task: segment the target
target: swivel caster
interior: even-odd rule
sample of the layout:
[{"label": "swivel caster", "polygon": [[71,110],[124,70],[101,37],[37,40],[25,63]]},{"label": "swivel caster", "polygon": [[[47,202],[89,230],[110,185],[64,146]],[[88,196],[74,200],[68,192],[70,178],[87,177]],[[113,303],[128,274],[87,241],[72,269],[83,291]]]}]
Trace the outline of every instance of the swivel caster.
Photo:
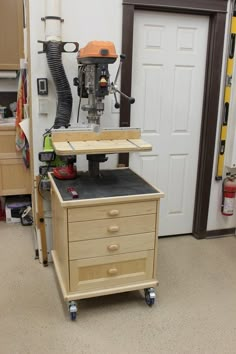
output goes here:
[{"label": "swivel caster", "polygon": [[154,305],[156,297],[155,291],[154,288],[146,288],[148,289],[144,289],[145,295],[145,301],[148,306],[152,307],[152,305]]},{"label": "swivel caster", "polygon": [[77,309],[77,305],[75,301],[70,301],[69,304],[69,308],[68,308],[70,315],[71,320],[74,321],[76,320],[78,308]]}]

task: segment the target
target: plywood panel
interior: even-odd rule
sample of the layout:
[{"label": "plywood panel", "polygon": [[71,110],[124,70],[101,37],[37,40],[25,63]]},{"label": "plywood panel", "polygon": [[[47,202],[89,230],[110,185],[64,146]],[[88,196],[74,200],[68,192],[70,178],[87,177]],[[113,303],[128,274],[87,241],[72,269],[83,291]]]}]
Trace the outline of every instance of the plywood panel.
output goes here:
[{"label": "plywood panel", "polygon": [[115,236],[134,234],[140,233],[151,232],[155,231],[156,214],[151,214],[149,215],[134,216],[125,218],[109,219],[100,220],[69,223],[69,240],[72,241],[94,239]]},{"label": "plywood panel", "polygon": [[140,139],[135,140],[101,140],[95,141],[97,140],[91,141],[92,140],[84,141],[75,141],[53,142],[54,149],[58,155],[81,154],[86,154],[117,153],[137,151],[148,151],[152,148],[150,144],[145,142]]},{"label": "plywood panel", "polygon": [[22,153],[16,151],[16,136],[15,127],[13,130],[9,130],[9,127],[7,127],[7,130],[0,130],[0,159],[16,158],[18,157],[22,158]]},{"label": "plywood panel", "polygon": [[119,129],[115,130],[103,130],[99,132],[87,131],[70,131],[52,132],[52,142],[77,141],[89,141],[108,140],[112,140],[117,139],[115,140],[130,139],[139,139],[141,135],[140,129]]},{"label": "plywood panel", "polygon": [[0,160],[0,195],[8,195],[27,194],[31,194],[31,181],[30,170],[25,167],[23,163],[22,159],[8,159],[6,160]]},{"label": "plywood panel", "polygon": [[94,220],[105,219],[109,218],[109,219],[117,217],[117,218],[138,215],[152,214],[156,213],[156,201],[151,201],[149,202],[127,203],[123,203],[108,205],[107,204],[100,206],[95,206],[79,208],[68,209],[68,221],[71,222],[79,221]]},{"label": "plywood panel", "polygon": [[129,285],[133,283],[145,280],[152,280],[153,276],[153,251],[145,251],[141,252],[137,252],[113,256],[92,258],[70,262],[70,291],[79,291],[100,289],[104,289],[113,286],[115,291],[115,287],[122,285]]},{"label": "plywood panel", "polygon": [[68,274],[69,276],[68,252],[68,247],[67,224],[67,212],[65,209],[61,208],[60,203],[53,189],[51,196],[52,203],[52,207],[53,237],[53,249],[57,262],[58,270],[60,274],[60,278],[64,288],[69,292],[69,279]]},{"label": "plywood panel", "polygon": [[154,249],[155,233],[149,233],[133,235],[126,236],[114,237],[102,239],[83,241],[74,242],[70,242],[69,247],[69,259],[72,260],[104,256],[141,251],[146,250],[150,250]]},{"label": "plywood panel", "polygon": [[20,58],[23,58],[23,0],[0,0],[0,58],[0,70],[16,70],[20,68]]}]

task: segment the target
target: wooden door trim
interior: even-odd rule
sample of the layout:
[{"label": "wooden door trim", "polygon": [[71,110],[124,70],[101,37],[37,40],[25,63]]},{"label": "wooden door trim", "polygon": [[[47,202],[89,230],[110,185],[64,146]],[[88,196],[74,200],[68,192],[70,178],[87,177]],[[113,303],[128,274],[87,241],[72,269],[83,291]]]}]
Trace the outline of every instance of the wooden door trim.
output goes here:
[{"label": "wooden door trim", "polygon": [[142,0],[124,0],[122,5],[133,5],[136,9],[140,8],[146,10],[146,9],[150,10],[151,7],[158,11],[162,10],[167,12],[169,8],[173,12],[189,13],[192,12],[197,13],[195,12],[209,14],[222,12],[223,13],[227,13],[227,0],[146,0],[148,1]]},{"label": "wooden door trim", "polygon": [[[159,11],[209,16],[209,29],[207,55],[205,81],[203,107],[199,151],[196,193],[192,234],[199,239],[207,237],[207,226],[213,168],[218,112],[218,107],[221,78],[221,72],[223,52],[225,27],[227,8],[227,0],[200,0],[196,1],[192,0],[149,0],[144,3],[144,0],[124,0],[123,6],[122,45],[122,51],[127,57],[122,69],[121,80],[121,90],[131,96],[132,70],[133,34],[134,18],[134,12],[138,10]],[[120,127],[130,127],[130,106],[127,100],[121,97],[120,118]],[[128,166],[129,162],[128,154],[119,154],[119,165],[123,165]]]}]

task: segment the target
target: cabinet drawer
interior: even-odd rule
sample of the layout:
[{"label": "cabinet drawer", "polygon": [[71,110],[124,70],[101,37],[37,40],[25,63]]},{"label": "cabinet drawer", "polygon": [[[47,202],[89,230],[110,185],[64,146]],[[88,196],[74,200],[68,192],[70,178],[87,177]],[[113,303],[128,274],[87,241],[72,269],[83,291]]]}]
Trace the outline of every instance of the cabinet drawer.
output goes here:
[{"label": "cabinet drawer", "polygon": [[80,260],[70,261],[70,291],[84,291],[102,289],[133,283],[145,280],[151,280],[153,276],[153,259],[154,251],[145,251],[143,252],[138,252],[104,257],[100,257]]},{"label": "cabinet drawer", "polygon": [[124,218],[111,219],[107,219],[91,221],[77,222],[68,224],[69,230],[69,241],[80,241],[84,240],[100,238],[125,235],[142,233],[151,232],[155,232],[155,228],[156,216],[154,213],[149,215],[143,215]]},{"label": "cabinet drawer", "polygon": [[115,237],[109,238],[84,241],[70,242],[69,245],[69,259],[72,260],[79,259],[118,254],[134,252],[154,249],[155,233],[148,233],[144,234]]},{"label": "cabinet drawer", "polygon": [[24,19],[23,10],[23,1],[12,0],[10,1],[1,1],[0,24],[1,37],[0,46],[0,51],[1,55],[0,60],[0,70],[20,70],[20,58],[24,57],[23,27],[23,17]]},{"label": "cabinet drawer", "polygon": [[31,193],[31,181],[30,170],[25,168],[24,164],[22,159],[15,159],[11,158],[13,159],[8,159],[4,160],[0,159],[0,195],[6,195],[29,194]]},{"label": "cabinet drawer", "polygon": [[23,159],[22,158],[22,153],[16,151],[16,134],[15,130],[0,130],[0,144],[1,148],[0,155],[0,159],[17,158]]},{"label": "cabinet drawer", "polygon": [[68,221],[71,222],[91,220],[95,220],[118,217],[123,217],[137,215],[152,214],[156,213],[156,201],[150,201],[148,202],[144,202],[134,203],[136,202],[128,203],[122,203],[109,205],[105,205],[92,207],[72,208],[68,210]]}]

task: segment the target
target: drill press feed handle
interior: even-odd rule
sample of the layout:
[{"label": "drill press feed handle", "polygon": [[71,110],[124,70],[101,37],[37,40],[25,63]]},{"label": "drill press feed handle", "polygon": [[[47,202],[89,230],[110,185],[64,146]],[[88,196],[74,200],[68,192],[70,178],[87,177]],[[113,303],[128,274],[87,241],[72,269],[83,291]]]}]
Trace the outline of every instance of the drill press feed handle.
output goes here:
[{"label": "drill press feed handle", "polygon": [[121,54],[120,57],[120,62],[116,75],[114,82],[114,83],[112,82],[110,86],[111,88],[110,92],[114,94],[115,103],[114,107],[118,109],[120,106],[119,102],[118,102],[116,93],[118,93],[129,101],[130,104],[132,104],[136,101],[135,100],[134,98],[127,95],[120,91],[117,87],[117,82],[122,66],[123,63],[126,57],[124,54]]}]

